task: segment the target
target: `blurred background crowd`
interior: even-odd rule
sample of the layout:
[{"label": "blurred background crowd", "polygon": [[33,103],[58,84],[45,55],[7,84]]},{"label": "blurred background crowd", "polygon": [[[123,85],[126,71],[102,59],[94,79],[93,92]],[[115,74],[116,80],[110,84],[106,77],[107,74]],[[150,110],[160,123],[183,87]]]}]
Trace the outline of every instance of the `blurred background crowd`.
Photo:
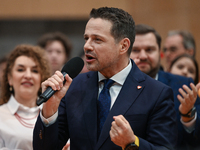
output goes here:
[{"label": "blurred background crowd", "polygon": [[[71,58],[78,56],[84,59],[83,46],[85,42],[83,36],[86,24],[88,20],[89,13],[92,8],[97,8],[105,6],[121,8],[131,14],[136,24],[146,24],[156,29],[160,34],[162,38],[160,55],[161,69],[167,72],[192,78],[196,85],[199,81],[199,76],[200,52],[199,47],[200,49],[200,28],[198,28],[198,24],[200,24],[199,13],[200,15],[200,1],[194,0],[173,0],[165,1],[155,0],[151,1],[125,0],[103,0],[99,1],[89,0],[80,1],[66,0],[61,0],[57,1],[53,0],[43,1],[45,0],[29,1],[25,0],[11,1],[0,0],[0,80],[6,82],[2,85],[7,85],[6,93],[10,93],[8,97],[0,104],[4,104],[11,100],[29,107],[18,99],[19,97],[12,97],[13,91],[16,91],[15,95],[19,95],[23,93],[17,94],[17,86],[10,82],[10,78],[18,74],[12,71],[18,61],[23,65],[25,74],[27,79],[32,72],[38,76],[42,76],[45,70],[41,68],[50,67],[45,78],[36,77],[36,79],[39,84],[57,70],[61,70],[64,64]],[[37,58],[32,58],[31,54],[25,54],[26,58],[20,57],[30,49],[36,49],[35,53],[43,59],[41,53],[36,51],[40,47],[31,47],[33,46],[40,46],[44,51],[45,59],[47,58],[49,66],[47,67],[45,63],[41,64]],[[32,63],[32,68],[36,67],[38,69],[31,69],[31,73],[29,72],[28,71],[29,64],[25,63],[28,57]],[[39,86],[34,90],[34,97],[38,97],[40,91]],[[30,106],[35,108],[34,113],[30,113],[32,117],[37,116],[39,110],[34,107],[36,106]],[[175,52],[179,49],[181,45],[184,50],[175,56]],[[19,56],[17,49],[25,49]],[[20,112],[16,112],[15,117],[20,119]],[[12,51],[16,58],[12,59],[10,55]],[[13,64],[6,64],[7,59],[12,61]],[[5,74],[3,79],[3,72],[4,68],[7,68],[4,74]],[[88,71],[86,67],[81,72],[86,72]],[[30,99],[28,94],[25,99]],[[33,126],[36,118],[33,118]],[[172,31],[182,31],[181,33]],[[2,86],[1,81],[0,86]],[[32,127],[30,127],[32,132]]]},{"label": "blurred background crowd", "polygon": [[[59,31],[65,34],[69,38],[73,45],[71,55],[70,57],[79,55],[83,48],[84,41],[83,36],[85,25],[88,19],[88,15],[91,9],[92,8],[96,8],[104,6],[121,8],[130,13],[137,24],[143,23],[154,27],[161,35],[163,40],[167,37],[168,31],[177,29],[186,30],[192,33],[196,41],[197,52],[196,57],[199,64],[200,62],[197,58],[200,57],[200,53],[198,52],[200,36],[200,32],[198,26],[200,20],[198,16],[200,12],[199,8],[200,2],[195,0],[177,0],[163,1],[155,0],[151,1],[121,0],[111,0],[107,1],[105,0],[97,1],[87,0],[83,1],[63,0],[56,1],[52,0],[44,1],[40,0],[36,1],[28,1],[24,0],[16,1],[2,1],[0,7],[0,56],[3,56],[13,49],[16,45],[24,43],[25,44],[36,44],[39,38],[45,33]],[[161,61],[164,65],[164,54]]]}]

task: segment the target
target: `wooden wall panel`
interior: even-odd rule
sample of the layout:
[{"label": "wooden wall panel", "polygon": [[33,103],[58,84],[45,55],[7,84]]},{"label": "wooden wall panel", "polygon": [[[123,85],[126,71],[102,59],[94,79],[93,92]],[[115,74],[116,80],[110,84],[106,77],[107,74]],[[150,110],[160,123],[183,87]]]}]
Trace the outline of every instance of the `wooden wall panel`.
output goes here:
[{"label": "wooden wall panel", "polygon": [[91,9],[91,8],[95,8],[103,6],[107,6],[118,7],[125,9],[127,3],[126,0],[0,0],[0,19],[8,19],[12,18],[17,19],[25,18],[30,19],[30,18],[41,19],[45,18],[46,19],[61,19],[65,18],[72,19],[83,19],[88,18],[89,13]]}]

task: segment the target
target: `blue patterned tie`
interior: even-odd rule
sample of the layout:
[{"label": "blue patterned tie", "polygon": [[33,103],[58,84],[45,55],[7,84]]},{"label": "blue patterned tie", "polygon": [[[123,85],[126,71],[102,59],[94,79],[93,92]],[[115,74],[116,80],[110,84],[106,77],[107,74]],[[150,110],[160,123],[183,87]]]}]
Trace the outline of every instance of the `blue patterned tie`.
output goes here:
[{"label": "blue patterned tie", "polygon": [[104,86],[99,96],[98,103],[98,136],[100,135],[102,127],[103,127],[105,121],[110,110],[111,100],[110,96],[109,89],[114,82],[113,80],[109,79],[105,79],[104,81],[103,79],[104,85]]}]

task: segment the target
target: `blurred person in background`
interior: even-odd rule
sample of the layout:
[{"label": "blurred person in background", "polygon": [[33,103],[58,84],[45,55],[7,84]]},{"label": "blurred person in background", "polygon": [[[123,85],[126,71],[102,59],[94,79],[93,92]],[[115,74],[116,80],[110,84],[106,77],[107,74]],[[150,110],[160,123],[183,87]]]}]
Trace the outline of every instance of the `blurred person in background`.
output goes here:
[{"label": "blurred person in background", "polygon": [[[184,54],[179,56],[173,60],[169,69],[169,73],[170,72],[173,74],[179,75],[187,77],[191,77],[194,81],[195,84],[198,84],[199,82],[199,73],[198,64],[195,58],[187,54]],[[200,96],[200,88],[198,91],[198,96]]]},{"label": "blurred person in background", "polygon": [[169,67],[170,67],[172,61],[178,56],[185,53],[190,55],[194,57],[195,59],[196,50],[196,46],[195,41],[193,36],[190,32],[183,30],[173,30],[168,32],[168,35],[164,43],[163,50],[165,57],[166,60],[165,65],[166,66],[165,71],[169,71]]},{"label": "blurred person in background", "polygon": [[37,44],[44,49],[48,60],[49,60],[50,70],[51,68],[51,74],[53,74],[58,70],[60,71],[65,63],[69,60],[71,52],[72,46],[71,42],[70,41],[66,35],[60,32],[53,32],[51,33],[47,33],[41,36],[39,39]]},{"label": "blurred person in background", "polygon": [[136,32],[136,36],[132,51],[130,56],[135,62],[140,70],[156,80],[157,80],[167,85],[172,88],[174,96],[174,105],[176,112],[178,128],[177,127],[178,133],[178,142],[177,149],[180,150],[200,149],[200,109],[200,101],[197,95],[197,89],[199,89],[200,84],[194,85],[192,79],[181,76],[176,75],[166,72],[160,70],[160,63],[161,41],[161,37],[157,31],[153,28],[144,24],[140,24],[135,27]]},{"label": "blurred person in background", "polygon": [[10,53],[3,76],[2,89],[2,98],[0,102],[2,104],[0,107],[0,149],[8,149],[12,150],[16,149],[31,150],[33,149],[32,145],[32,141],[33,129],[38,115],[42,106],[40,107],[36,106],[36,101],[38,97],[41,93],[41,82],[47,79],[50,75],[50,70],[48,64],[48,62],[44,56],[44,51],[39,46],[23,45],[19,45]]},{"label": "blurred person in background", "polygon": [[196,60],[191,56],[187,54],[182,54],[184,55],[181,55],[175,58],[172,62],[170,66],[170,70],[169,71],[170,73],[179,75],[187,77],[191,77],[194,81],[194,82],[196,85],[199,81],[199,73],[198,64]]}]

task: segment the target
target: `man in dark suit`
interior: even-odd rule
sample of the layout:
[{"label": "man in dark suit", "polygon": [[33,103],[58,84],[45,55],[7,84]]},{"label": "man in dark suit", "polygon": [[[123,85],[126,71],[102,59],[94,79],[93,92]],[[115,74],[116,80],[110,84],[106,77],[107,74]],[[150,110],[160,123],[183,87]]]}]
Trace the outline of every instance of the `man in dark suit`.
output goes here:
[{"label": "man in dark suit", "polygon": [[[72,80],[68,75],[65,77],[66,82],[63,86],[63,75],[58,71],[49,79],[42,83],[43,92],[49,86],[58,91],[45,103],[39,117],[38,118],[34,129],[33,146],[35,150],[51,150],[62,149],[66,149],[68,145],[64,146],[70,137],[70,150],[121,150],[122,148],[126,150],[135,149],[146,150],[148,149],[157,150],[173,149],[176,144],[177,135],[176,130],[176,117],[173,99],[173,91],[167,86],[151,78],[139,70],[135,63],[129,58],[135,37],[134,25],[134,21],[128,13],[118,8],[111,8],[103,7],[98,9],[92,9],[89,20],[86,26],[84,36],[85,42],[84,49],[86,57],[87,68],[92,71],[86,73],[80,74]],[[101,83],[107,79],[112,79],[114,82],[109,89],[110,94],[102,98],[102,94],[107,83]],[[102,111],[101,107],[105,104],[109,104],[108,109],[108,116],[100,115]],[[102,104],[100,100],[110,99]],[[102,119],[100,118],[105,118],[105,122],[101,125]]]},{"label": "man in dark suit", "polygon": [[186,149],[191,149],[200,148],[200,136],[199,132],[200,128],[200,115],[199,117],[200,103],[199,98],[197,98],[197,87],[193,84],[193,80],[191,78],[187,78],[180,76],[175,75],[168,73],[159,70],[160,66],[160,54],[161,38],[157,31],[153,28],[147,25],[141,24],[136,25],[136,36],[132,51],[130,57],[135,60],[136,63],[140,70],[147,74],[153,78],[171,87],[174,93],[174,101],[177,118],[178,128],[178,144],[177,149],[183,150]]}]

